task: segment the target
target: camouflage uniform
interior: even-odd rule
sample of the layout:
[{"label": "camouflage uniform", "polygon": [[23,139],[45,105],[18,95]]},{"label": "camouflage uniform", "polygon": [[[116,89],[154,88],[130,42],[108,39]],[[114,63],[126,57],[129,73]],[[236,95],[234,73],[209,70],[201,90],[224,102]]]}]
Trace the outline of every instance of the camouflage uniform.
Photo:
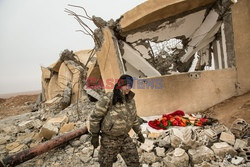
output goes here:
[{"label": "camouflage uniform", "polygon": [[131,166],[135,167],[139,166],[139,159],[137,150],[135,145],[132,140],[129,136],[128,133],[132,128],[137,134],[141,132],[140,123],[139,123],[136,111],[135,102],[133,98],[134,97],[134,93],[130,91],[128,95],[128,102],[126,102],[124,98],[123,104],[117,103],[115,106],[111,105],[113,93],[110,92],[104,95],[101,101],[98,101],[96,105],[96,109],[90,114],[88,122],[88,129],[91,134],[101,134],[101,146],[99,154],[99,160],[101,167],[110,167],[116,159],[118,154],[122,156],[127,166]]}]

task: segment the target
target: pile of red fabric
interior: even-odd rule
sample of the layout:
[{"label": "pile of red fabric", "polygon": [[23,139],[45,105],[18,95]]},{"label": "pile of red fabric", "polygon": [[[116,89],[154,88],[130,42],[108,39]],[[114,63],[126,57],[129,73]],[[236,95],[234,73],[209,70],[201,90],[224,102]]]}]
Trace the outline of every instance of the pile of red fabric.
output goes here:
[{"label": "pile of red fabric", "polygon": [[148,122],[148,125],[153,128],[158,130],[161,129],[165,130],[168,129],[169,126],[186,126],[191,125],[198,126],[202,126],[207,123],[207,118],[200,118],[190,117],[192,116],[185,117],[185,113],[183,111],[179,110],[178,110],[174,112],[169,114],[163,114],[162,117]]}]

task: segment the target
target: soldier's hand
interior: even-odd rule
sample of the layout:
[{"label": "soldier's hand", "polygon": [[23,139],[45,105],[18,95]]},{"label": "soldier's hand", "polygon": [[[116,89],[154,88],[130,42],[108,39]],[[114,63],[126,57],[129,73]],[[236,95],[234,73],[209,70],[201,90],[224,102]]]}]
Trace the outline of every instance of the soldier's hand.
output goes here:
[{"label": "soldier's hand", "polygon": [[146,142],[145,141],[145,139],[142,133],[139,133],[138,135],[138,139],[137,140],[142,143]]},{"label": "soldier's hand", "polygon": [[91,144],[95,147],[93,148],[97,148],[99,145],[99,135],[95,134],[93,136],[92,134]]}]

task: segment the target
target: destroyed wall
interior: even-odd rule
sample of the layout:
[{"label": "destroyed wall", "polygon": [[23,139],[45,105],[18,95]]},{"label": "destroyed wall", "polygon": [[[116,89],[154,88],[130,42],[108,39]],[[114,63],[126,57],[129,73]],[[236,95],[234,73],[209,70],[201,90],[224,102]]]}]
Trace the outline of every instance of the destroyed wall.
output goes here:
[{"label": "destroyed wall", "polygon": [[142,89],[134,89],[137,109],[139,115],[146,116],[156,115],[160,115],[174,111],[180,109],[188,113],[192,113],[204,110],[230,97],[234,96],[236,92],[234,83],[236,82],[236,69],[225,69],[221,70],[198,72],[186,73],[167,76],[163,76],[151,78],[147,79],[150,80],[155,79],[153,81],[162,80],[162,88],[154,89],[148,88],[147,84],[139,87]]},{"label": "destroyed wall", "polygon": [[[250,3],[246,0],[241,0],[232,9],[233,33],[227,34],[227,38],[234,37],[234,41],[236,64],[237,69],[233,68],[223,70],[207,71],[198,72],[198,77],[193,77],[196,73],[179,74],[170,76],[162,76],[163,82],[163,89],[159,90],[135,89],[137,106],[138,111],[140,116],[141,115],[163,114],[178,109],[182,109],[186,112],[190,113],[203,110],[226,99],[236,95],[245,93],[250,90],[250,75],[248,71],[250,67],[249,46],[249,41],[250,37],[249,30],[249,15]],[[231,46],[227,43],[227,50]],[[227,61],[231,61],[229,56]],[[220,61],[220,66],[224,65]]]},{"label": "destroyed wall", "polygon": [[[101,49],[98,51],[96,53],[101,74],[103,81],[105,87],[107,83],[107,80],[120,77],[120,75],[124,73],[124,66],[122,63],[119,51],[117,48],[118,45],[113,33],[109,28],[104,28],[103,31],[103,37],[104,41],[103,41]],[[112,91],[112,88],[108,88],[110,89],[105,89],[108,91]]]},{"label": "destroyed wall", "polygon": [[[120,68],[120,72],[129,74],[137,78],[142,78],[161,80],[163,87],[151,89],[146,88],[148,81],[139,80],[140,89],[136,86],[133,90],[136,94],[136,104],[139,115],[144,116],[167,113],[177,109],[181,109],[188,113],[192,113],[206,109],[222,101],[238,94],[238,81],[244,82],[242,85],[249,85],[249,80],[245,78],[246,72],[249,64],[248,61],[244,61],[245,65],[243,67],[237,57],[241,49],[236,49],[234,53],[234,38],[237,34],[232,35],[235,30],[235,25],[232,26],[232,21],[242,19],[241,14],[234,14],[235,10],[240,11],[235,5],[231,16],[231,7],[235,1],[223,0],[215,0],[193,1],[189,0],[181,1],[166,1],[159,3],[149,0],[124,14],[119,21],[120,25],[119,29],[114,29],[110,28],[112,40],[117,40],[118,46],[107,47],[104,43],[101,49],[105,48],[116,57],[118,64],[123,65],[124,69]],[[177,47],[177,56],[173,61],[177,66],[177,72],[185,72],[181,74],[167,75],[162,75],[162,72],[148,60],[152,57],[152,45],[149,43],[157,43],[166,41],[170,39],[181,40],[183,47]],[[194,68],[198,71],[193,73],[187,73],[191,65],[196,54],[203,58],[198,62],[206,62],[206,64],[199,64]],[[116,78],[112,71],[100,69],[103,79],[108,78]],[[214,71],[199,71],[205,69],[204,66],[211,66],[213,60]],[[102,59],[109,59],[109,54],[102,54]],[[160,59],[159,64],[164,64],[164,67],[171,67]],[[238,45],[237,47],[247,48],[247,41],[242,45]],[[243,93],[250,90],[245,86]],[[243,27],[246,32],[249,25]],[[237,37],[235,41],[243,39],[241,37]],[[245,4],[245,11],[250,9]],[[245,1],[240,1],[241,4],[248,3]],[[237,68],[235,68],[235,56],[236,58]],[[247,53],[240,59],[246,58]],[[241,21],[247,23],[248,18],[244,17],[247,21]],[[241,72],[237,69],[241,66]],[[114,67],[113,61],[110,65]],[[245,41],[249,40],[248,37]]]},{"label": "destroyed wall", "polygon": [[234,43],[236,59],[237,74],[237,78],[238,82],[237,81],[238,92],[239,94],[243,94],[249,91],[250,89],[250,72],[249,74],[250,68],[250,23],[250,17],[249,19],[250,13],[250,1],[248,0],[240,0],[237,4],[233,6],[232,11],[233,28],[234,34]]},{"label": "destroyed wall", "polygon": [[[234,57],[233,38],[227,37],[226,34],[232,34],[232,29],[230,9],[231,4],[228,0],[222,1],[220,0],[210,4],[209,1],[204,1],[207,6],[197,6],[194,10],[191,6],[188,10],[185,8],[179,11],[187,10],[176,15],[170,15],[166,18],[162,17],[166,12],[156,8],[154,12],[151,11],[147,5],[142,4],[141,6],[151,13],[144,14],[141,19],[147,23],[142,22],[142,25],[136,29],[128,30],[123,20],[129,20],[131,24],[135,24],[133,19],[129,19],[128,16],[136,13],[136,8],[125,14],[123,18],[121,19],[122,35],[126,37],[126,43],[132,47],[136,51],[152,65],[156,69],[163,75],[170,74],[174,72],[185,72],[192,71],[191,65],[195,66],[194,70],[217,69],[222,69],[235,66]],[[166,6],[166,10],[171,10],[174,8],[188,4],[192,4],[194,3],[188,0],[171,5],[166,2],[170,6]],[[155,15],[151,14],[160,11],[163,13],[157,17],[158,20],[154,22],[148,20]]]},{"label": "destroyed wall", "polygon": [[[84,88],[86,77],[92,77],[93,74],[97,78],[101,76],[96,74],[96,59],[94,56],[89,60],[91,50],[84,50],[75,52],[67,50],[64,50],[61,54],[59,60],[55,63],[47,67],[41,67],[42,73],[42,102],[43,107],[50,109],[52,108],[59,111],[65,108],[71,104],[76,103],[81,97],[82,99],[86,98],[86,94]],[[92,69],[92,71],[87,73],[87,69]]]}]

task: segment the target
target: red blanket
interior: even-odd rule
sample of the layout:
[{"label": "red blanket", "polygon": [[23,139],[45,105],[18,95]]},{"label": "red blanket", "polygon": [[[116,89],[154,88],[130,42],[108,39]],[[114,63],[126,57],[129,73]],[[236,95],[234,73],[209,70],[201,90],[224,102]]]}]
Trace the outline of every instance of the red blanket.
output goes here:
[{"label": "red blanket", "polygon": [[190,120],[190,117],[184,117],[185,115],[184,111],[178,110],[174,112],[169,114],[163,114],[162,117],[148,122],[148,125],[153,128],[158,130],[161,129],[165,130],[168,129],[169,126],[187,126],[189,125],[200,126],[204,125],[207,121],[207,119],[205,118],[196,118],[192,117],[192,120]]}]

